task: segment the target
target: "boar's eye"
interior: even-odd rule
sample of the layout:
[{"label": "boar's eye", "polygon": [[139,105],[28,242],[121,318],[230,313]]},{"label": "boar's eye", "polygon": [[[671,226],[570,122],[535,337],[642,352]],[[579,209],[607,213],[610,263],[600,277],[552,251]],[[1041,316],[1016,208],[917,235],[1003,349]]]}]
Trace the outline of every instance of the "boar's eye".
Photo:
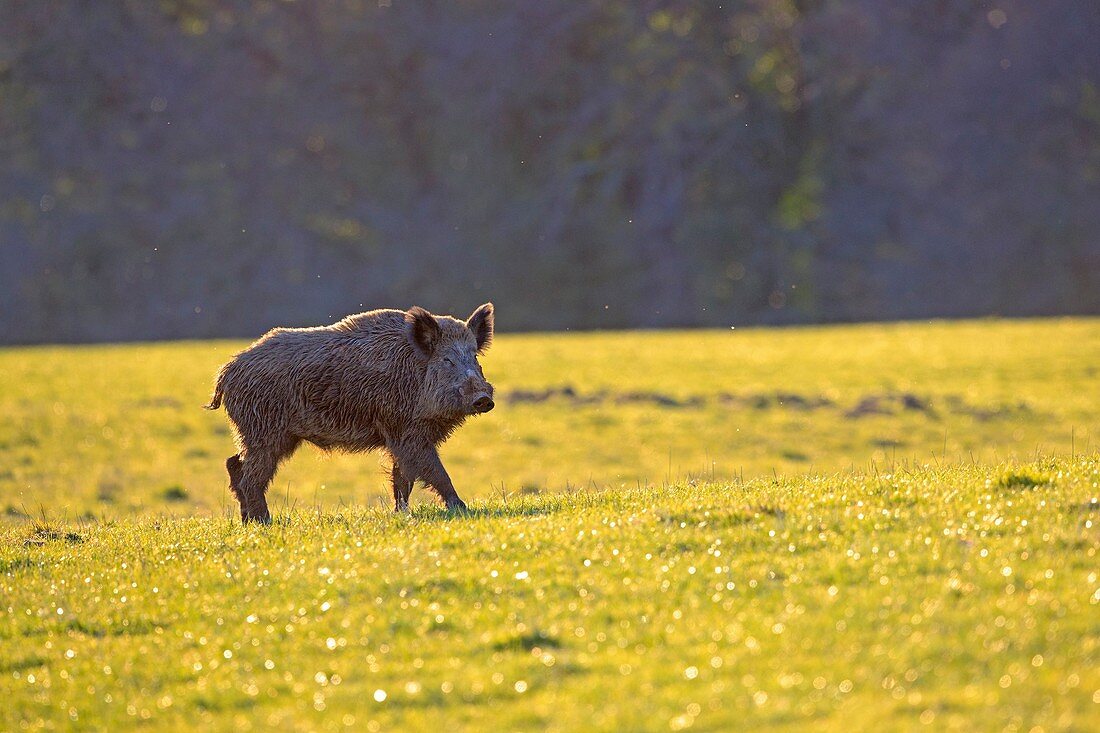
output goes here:
[{"label": "boar's eye", "polygon": [[443,361],[446,365],[454,367],[452,366],[456,365],[450,357],[444,357]]}]

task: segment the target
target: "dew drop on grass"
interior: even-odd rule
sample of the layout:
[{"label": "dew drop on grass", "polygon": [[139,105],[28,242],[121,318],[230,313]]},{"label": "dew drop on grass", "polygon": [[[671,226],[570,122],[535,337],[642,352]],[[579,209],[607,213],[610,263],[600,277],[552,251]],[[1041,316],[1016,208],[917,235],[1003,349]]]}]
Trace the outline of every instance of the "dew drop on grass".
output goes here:
[{"label": "dew drop on grass", "polygon": [[694,722],[693,718],[685,713],[674,717],[669,722],[669,728],[675,731],[683,730],[691,727]]},{"label": "dew drop on grass", "polygon": [[384,702],[387,698],[387,693],[381,689],[376,689],[373,695],[374,700],[379,703]]}]

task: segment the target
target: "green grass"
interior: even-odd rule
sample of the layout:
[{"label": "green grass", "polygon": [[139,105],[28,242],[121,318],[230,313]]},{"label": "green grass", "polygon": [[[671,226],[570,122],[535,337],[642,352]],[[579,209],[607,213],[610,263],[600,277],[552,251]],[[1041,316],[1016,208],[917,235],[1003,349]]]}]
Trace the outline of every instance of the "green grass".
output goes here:
[{"label": "green grass", "polygon": [[213,370],[241,344],[226,342],[0,350],[0,620],[0,729],[341,730],[1095,730],[1100,728],[1100,460],[1096,448],[1100,321],[1079,319],[708,332],[501,336],[484,362],[501,406],[460,430],[443,455],[473,514],[448,517],[423,490],[411,516],[393,515],[376,457],[299,455],[279,475],[273,527],[240,527],[227,494],[222,463],[231,450],[224,414],[201,411]]},{"label": "green grass", "polygon": [[744,730],[937,730],[1095,730],[1100,720],[1100,581],[1097,577],[1100,460],[1045,460],[1025,468],[1051,477],[1028,490],[1000,485],[998,467],[923,468],[865,476],[828,476],[521,497],[475,503],[472,517],[453,518],[424,505],[407,518],[377,508],[283,514],[272,528],[243,527],[225,518],[133,519],[60,528],[39,525],[9,528],[0,544],[1,646],[0,725],[115,730],[140,724],[156,729],[417,730]]},{"label": "green grass", "polygon": [[[509,493],[552,493],[576,487],[614,488],[659,485],[692,476],[725,479],[869,469],[929,460],[995,462],[1095,449],[1100,417],[1100,319],[1070,319],[1017,322],[975,322],[716,331],[501,335],[484,359],[485,372],[498,388],[498,409],[465,425],[443,449],[443,458],[463,498],[485,498]],[[233,452],[224,413],[203,411],[217,367],[243,345],[237,341],[0,350],[0,515],[18,520],[45,507],[54,517],[123,517],[138,512],[213,516],[231,511],[223,460]],[[276,508],[390,505],[387,474],[376,455],[327,455],[305,447],[280,472],[271,493]],[[413,501],[436,501],[417,489]]]}]

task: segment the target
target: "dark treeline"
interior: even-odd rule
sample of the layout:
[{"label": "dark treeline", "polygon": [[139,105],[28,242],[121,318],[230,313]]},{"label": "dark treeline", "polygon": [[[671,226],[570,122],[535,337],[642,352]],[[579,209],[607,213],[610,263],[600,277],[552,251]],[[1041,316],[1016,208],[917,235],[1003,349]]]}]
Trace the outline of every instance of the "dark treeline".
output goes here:
[{"label": "dark treeline", "polygon": [[757,0],[748,2],[331,0],[115,0],[108,2],[7,2],[0,4],[0,341],[18,342],[255,335],[272,325],[324,323],[362,308],[411,305],[464,313],[486,298],[498,303],[501,330],[764,323],[999,314],[1100,313],[1100,3],[1083,0]]}]

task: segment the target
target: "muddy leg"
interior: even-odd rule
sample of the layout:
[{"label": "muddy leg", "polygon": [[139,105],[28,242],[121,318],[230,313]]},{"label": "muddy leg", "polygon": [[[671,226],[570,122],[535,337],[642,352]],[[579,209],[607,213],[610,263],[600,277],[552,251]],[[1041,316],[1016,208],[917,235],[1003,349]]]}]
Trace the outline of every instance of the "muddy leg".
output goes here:
[{"label": "muddy leg", "polygon": [[444,467],[434,446],[421,444],[399,444],[390,449],[407,478],[424,480],[443,500],[450,511],[467,511],[467,506],[456,493],[452,482]]},{"label": "muddy leg", "polygon": [[392,474],[393,492],[395,503],[395,511],[400,512],[406,512],[410,509],[408,503],[412,488],[413,480],[405,476],[396,459],[393,459]]}]

